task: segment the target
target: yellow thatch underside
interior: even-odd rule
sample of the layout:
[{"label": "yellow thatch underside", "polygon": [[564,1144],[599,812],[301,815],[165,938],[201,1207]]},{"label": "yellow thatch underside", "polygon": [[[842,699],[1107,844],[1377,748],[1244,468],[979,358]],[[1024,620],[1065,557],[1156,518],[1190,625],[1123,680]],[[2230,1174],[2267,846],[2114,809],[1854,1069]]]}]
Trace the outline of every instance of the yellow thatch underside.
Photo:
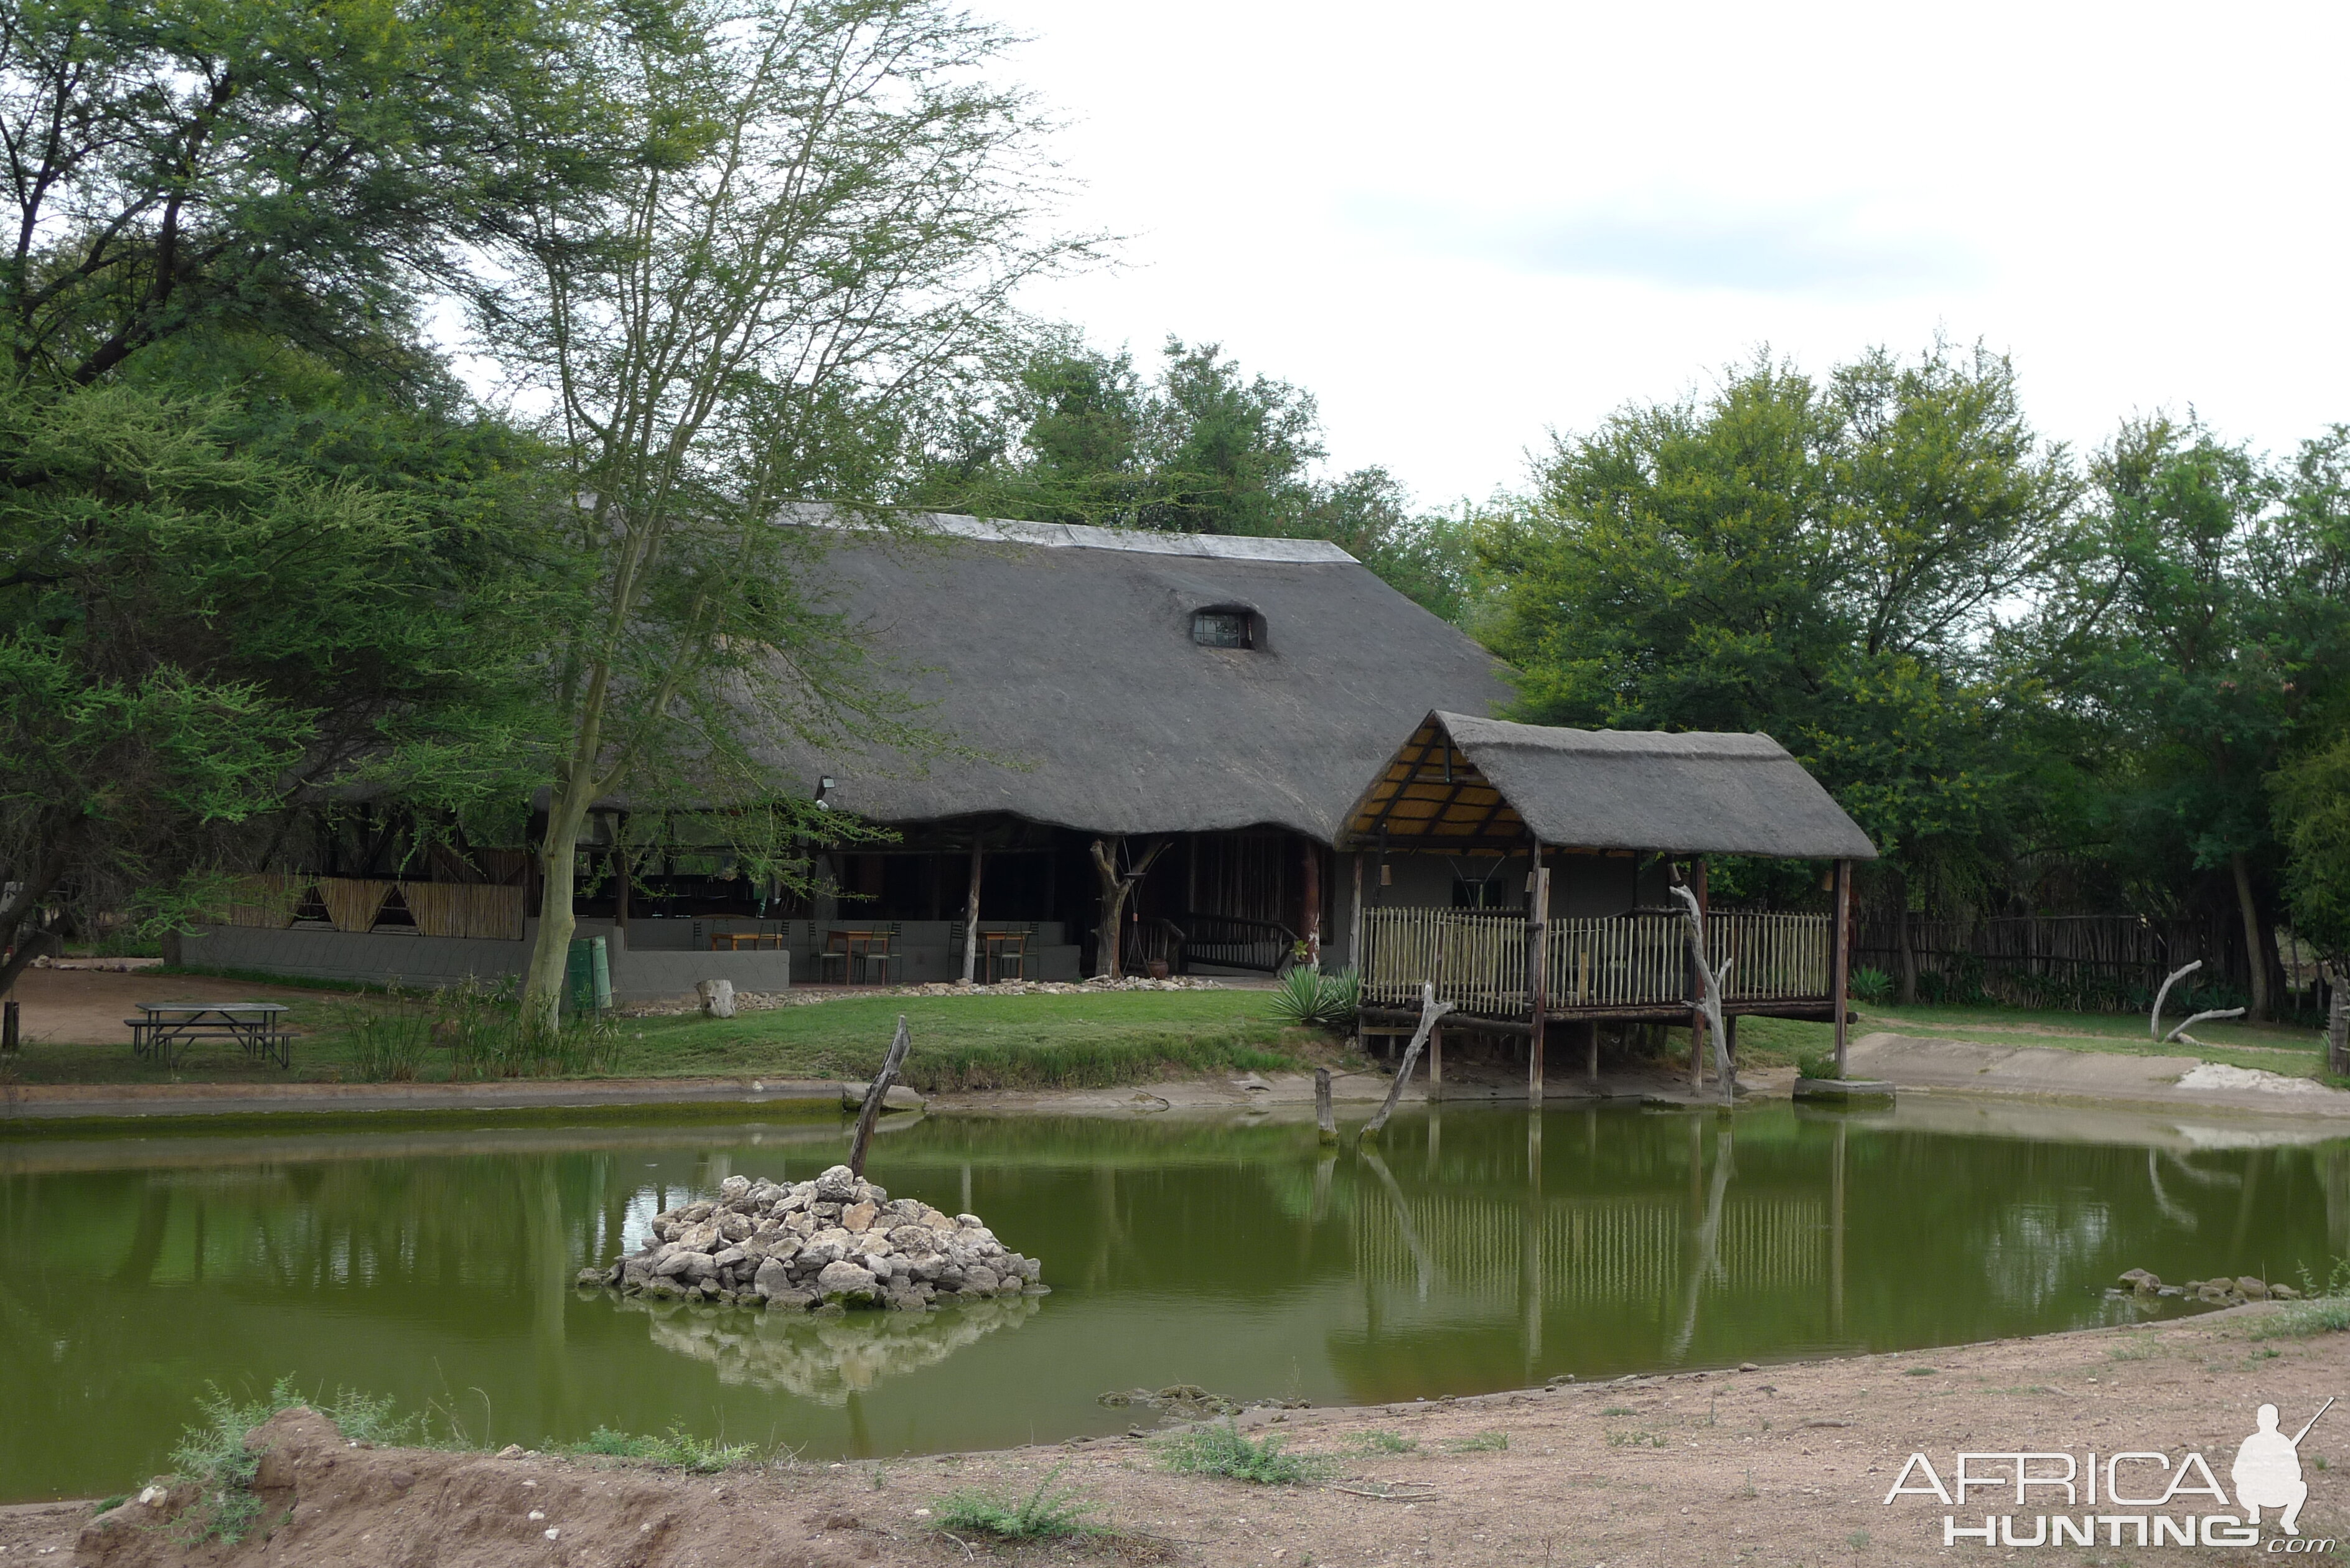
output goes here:
[{"label": "yellow thatch underside", "polygon": [[1424,722],[1393,757],[1349,817],[1346,832],[1362,841],[1378,840],[1383,827],[1390,848],[1405,850],[1458,845],[1461,852],[1500,853],[1503,843],[1525,840],[1528,829],[1518,813],[1432,722]]}]

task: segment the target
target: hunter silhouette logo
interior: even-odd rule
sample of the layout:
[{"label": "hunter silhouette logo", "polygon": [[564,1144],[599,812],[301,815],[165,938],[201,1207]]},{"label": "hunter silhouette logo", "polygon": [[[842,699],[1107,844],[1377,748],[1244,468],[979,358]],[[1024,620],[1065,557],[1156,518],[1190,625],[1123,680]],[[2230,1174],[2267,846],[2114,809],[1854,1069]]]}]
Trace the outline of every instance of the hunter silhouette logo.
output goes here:
[{"label": "hunter silhouette logo", "polygon": [[2259,1524],[2262,1508],[2282,1509],[2278,1523],[2288,1535],[2298,1535],[2297,1521],[2309,1491],[2302,1474],[2298,1446],[2334,1401],[2330,1398],[2290,1440],[2278,1430],[2279,1410],[2273,1404],[2262,1404],[2256,1411],[2256,1430],[2241,1444],[2230,1474],[2248,1524]]},{"label": "hunter silhouette logo", "polygon": [[[1939,1470],[1926,1453],[1912,1453],[1883,1501],[1889,1508],[1907,1497],[1931,1498],[1951,1511],[1942,1517],[1941,1546],[1972,1543],[2006,1548],[2074,1545],[2245,1547],[2260,1545],[2262,1511],[2276,1511],[2275,1526],[2282,1534],[2267,1541],[2266,1551],[2292,1555],[2332,1555],[2335,1542],[2302,1536],[2298,1521],[2311,1492],[2302,1467],[2303,1443],[2336,1400],[2330,1398],[2292,1436],[2281,1431],[2279,1407],[2262,1403],[2254,1413],[2254,1429],[2237,1448],[2225,1488],[2202,1452],[2189,1451],[2177,1459],[2153,1446],[2120,1451],[1968,1451],[1950,1456],[1955,1468]],[[2008,1512],[1963,1514],[1983,1491],[2007,1505]]]}]

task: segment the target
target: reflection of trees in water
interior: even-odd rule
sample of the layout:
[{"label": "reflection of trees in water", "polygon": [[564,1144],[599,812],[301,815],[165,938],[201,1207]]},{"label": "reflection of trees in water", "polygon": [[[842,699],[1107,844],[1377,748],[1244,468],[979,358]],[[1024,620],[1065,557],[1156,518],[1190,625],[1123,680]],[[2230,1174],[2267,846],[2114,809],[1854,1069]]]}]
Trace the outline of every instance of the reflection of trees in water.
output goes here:
[{"label": "reflection of trees in water", "polygon": [[937,1364],[991,1333],[1022,1324],[1042,1306],[1037,1297],[998,1298],[931,1312],[859,1312],[837,1317],[701,1305],[638,1296],[619,1299],[620,1311],[647,1313],[653,1344],[667,1350],[712,1364],[722,1382],[780,1391],[836,1407],[889,1377],[903,1376]]}]

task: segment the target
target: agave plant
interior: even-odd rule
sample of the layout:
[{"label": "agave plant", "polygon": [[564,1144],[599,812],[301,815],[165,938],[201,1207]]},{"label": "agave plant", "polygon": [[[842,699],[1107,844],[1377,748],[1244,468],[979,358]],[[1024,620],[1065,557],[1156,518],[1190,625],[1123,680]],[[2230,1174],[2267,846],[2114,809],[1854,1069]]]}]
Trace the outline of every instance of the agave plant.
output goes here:
[{"label": "agave plant", "polygon": [[1277,981],[1269,1011],[1283,1023],[1336,1029],[1352,1023],[1357,1007],[1358,980],[1354,969],[1326,975],[1309,966],[1302,965],[1291,969]]}]

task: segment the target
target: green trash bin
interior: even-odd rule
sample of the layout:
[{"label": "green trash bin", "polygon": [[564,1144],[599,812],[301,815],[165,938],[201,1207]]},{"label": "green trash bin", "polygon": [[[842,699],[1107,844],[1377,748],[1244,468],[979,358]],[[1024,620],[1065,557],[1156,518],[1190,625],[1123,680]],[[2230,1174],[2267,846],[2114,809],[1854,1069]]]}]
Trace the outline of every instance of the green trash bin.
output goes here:
[{"label": "green trash bin", "polygon": [[566,994],[568,1011],[575,1014],[586,1012],[603,1013],[612,1007],[608,940],[599,938],[572,940],[567,950]]}]

